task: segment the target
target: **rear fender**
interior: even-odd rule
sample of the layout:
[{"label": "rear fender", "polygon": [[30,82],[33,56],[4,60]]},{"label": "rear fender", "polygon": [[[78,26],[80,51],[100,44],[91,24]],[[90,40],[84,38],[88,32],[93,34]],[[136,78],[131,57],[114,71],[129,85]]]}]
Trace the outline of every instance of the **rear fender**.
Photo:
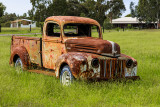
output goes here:
[{"label": "rear fender", "polygon": [[10,60],[9,64],[13,66],[15,60],[15,56],[16,58],[17,56],[21,58],[23,65],[25,68],[29,66],[29,55],[25,47],[23,46],[18,46],[20,47],[16,47],[11,54]]}]

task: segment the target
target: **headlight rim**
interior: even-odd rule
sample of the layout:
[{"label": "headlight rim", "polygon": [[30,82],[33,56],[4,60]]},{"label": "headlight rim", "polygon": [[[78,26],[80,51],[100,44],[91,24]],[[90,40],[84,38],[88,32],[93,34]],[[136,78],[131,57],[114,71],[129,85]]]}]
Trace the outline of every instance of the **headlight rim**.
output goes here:
[{"label": "headlight rim", "polygon": [[131,68],[133,65],[133,60],[132,59],[128,59],[126,62],[126,66],[127,68]]},{"label": "headlight rim", "polygon": [[[97,68],[99,67],[99,59],[97,58],[93,58],[95,59],[92,59],[91,63],[92,67]],[[95,62],[96,61],[98,62]],[[96,63],[96,64],[95,65],[95,63]]]}]

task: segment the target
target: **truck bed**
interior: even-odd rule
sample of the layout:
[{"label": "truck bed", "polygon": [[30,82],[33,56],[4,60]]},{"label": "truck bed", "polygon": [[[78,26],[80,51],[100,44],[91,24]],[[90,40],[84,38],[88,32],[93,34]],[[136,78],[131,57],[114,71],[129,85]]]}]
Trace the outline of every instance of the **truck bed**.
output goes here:
[{"label": "truck bed", "polygon": [[25,47],[28,52],[28,53],[30,57],[30,62],[34,64],[37,64],[38,66],[42,66],[41,60],[42,56],[41,58],[42,43],[42,39],[37,37],[33,37],[21,36],[12,36],[11,52],[12,53],[16,47],[23,46]]}]

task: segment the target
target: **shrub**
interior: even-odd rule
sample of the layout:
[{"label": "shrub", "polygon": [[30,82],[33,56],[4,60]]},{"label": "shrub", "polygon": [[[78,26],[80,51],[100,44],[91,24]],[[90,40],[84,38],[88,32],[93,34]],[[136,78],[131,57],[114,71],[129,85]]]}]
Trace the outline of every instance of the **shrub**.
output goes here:
[{"label": "shrub", "polygon": [[1,26],[4,27],[10,27],[10,22],[4,22],[6,23],[1,23]]},{"label": "shrub", "polygon": [[104,22],[104,28],[107,29],[112,29],[113,26],[112,25],[110,22]]}]

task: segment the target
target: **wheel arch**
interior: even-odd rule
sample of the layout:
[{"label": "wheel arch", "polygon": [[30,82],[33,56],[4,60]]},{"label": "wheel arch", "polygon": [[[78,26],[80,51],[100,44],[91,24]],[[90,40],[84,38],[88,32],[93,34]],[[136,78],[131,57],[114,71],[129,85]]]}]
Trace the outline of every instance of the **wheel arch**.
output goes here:
[{"label": "wheel arch", "polygon": [[29,62],[29,56],[28,52],[24,46],[18,46],[20,47],[16,47],[11,54],[10,60],[9,64],[13,66],[17,58],[20,58],[21,59],[24,66],[26,69],[29,65],[30,60]]},{"label": "wheel arch", "polygon": [[68,65],[69,67],[68,63],[64,62],[60,65],[59,72],[59,78],[60,76],[60,75],[64,66]]},{"label": "wheel arch", "polygon": [[81,68],[80,68],[83,63],[86,62],[87,64],[87,61],[85,57],[83,56],[81,55],[83,54],[69,53],[65,53],[67,54],[62,54],[64,55],[60,56],[56,63],[56,70],[55,68],[56,77],[59,78],[62,68],[66,65],[68,65],[70,67],[70,71],[71,71],[74,78],[78,78],[80,71],[81,73]]},{"label": "wheel arch", "polygon": [[13,58],[13,63],[15,63],[18,58],[20,58],[18,54],[15,54]]}]

